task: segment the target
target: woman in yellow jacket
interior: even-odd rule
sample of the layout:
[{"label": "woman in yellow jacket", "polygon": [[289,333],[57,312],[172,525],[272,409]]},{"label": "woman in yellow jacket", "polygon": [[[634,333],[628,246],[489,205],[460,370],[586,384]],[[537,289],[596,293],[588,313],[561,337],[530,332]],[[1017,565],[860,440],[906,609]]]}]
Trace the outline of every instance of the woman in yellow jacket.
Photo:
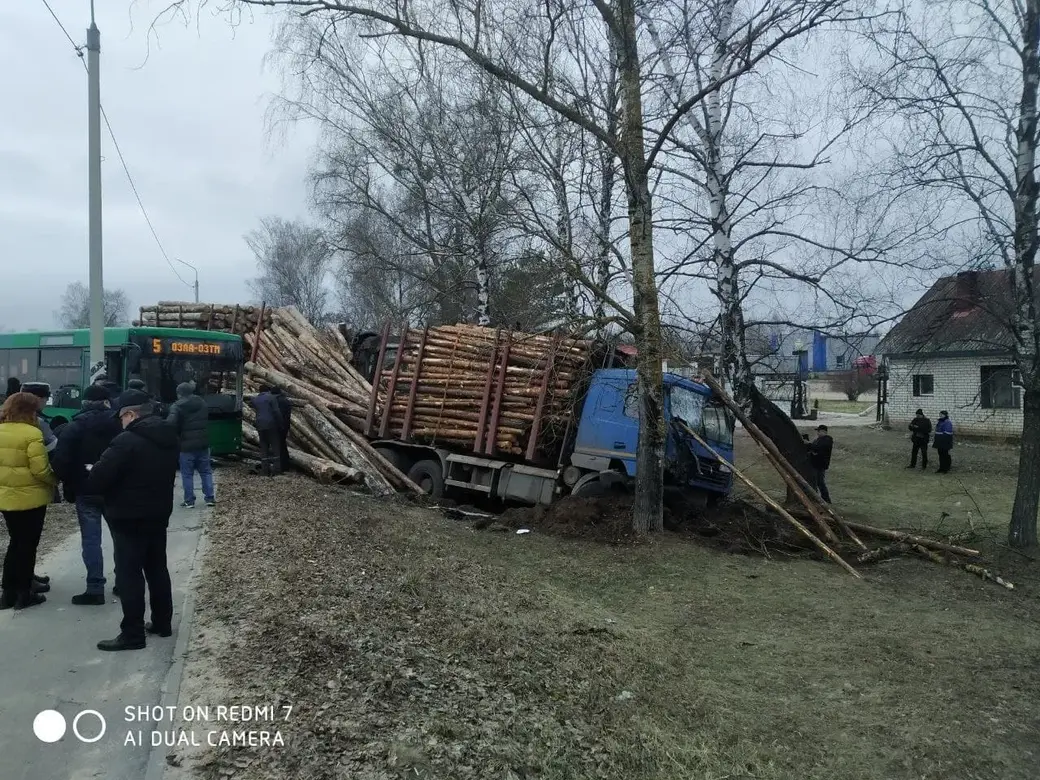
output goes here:
[{"label": "woman in yellow jacket", "polygon": [[9,535],[8,549],[4,559],[0,598],[0,609],[10,608],[21,609],[43,603],[47,598],[41,594],[33,593],[32,584],[37,552],[47,507],[52,500],[56,478],[51,469],[41,430],[35,422],[39,403],[34,395],[20,392],[7,398],[0,410],[0,507]]}]

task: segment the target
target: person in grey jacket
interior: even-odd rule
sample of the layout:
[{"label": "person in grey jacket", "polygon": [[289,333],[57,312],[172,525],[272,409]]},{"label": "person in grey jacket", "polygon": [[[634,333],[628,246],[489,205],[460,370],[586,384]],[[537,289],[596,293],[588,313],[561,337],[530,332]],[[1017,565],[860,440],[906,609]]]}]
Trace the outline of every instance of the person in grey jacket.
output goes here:
[{"label": "person in grey jacket", "polygon": [[204,400],[194,392],[195,386],[191,383],[181,383],[176,389],[178,400],[171,406],[167,421],[176,430],[180,445],[180,466],[184,495],[182,507],[191,508],[195,506],[194,473],[198,471],[202,484],[203,497],[207,506],[215,506],[215,494],[209,445],[208,410]]}]

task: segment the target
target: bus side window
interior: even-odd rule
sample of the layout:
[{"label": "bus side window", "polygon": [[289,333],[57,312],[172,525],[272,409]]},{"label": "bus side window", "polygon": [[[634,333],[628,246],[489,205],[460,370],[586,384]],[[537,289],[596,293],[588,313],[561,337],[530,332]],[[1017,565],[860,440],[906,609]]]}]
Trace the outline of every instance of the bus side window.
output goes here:
[{"label": "bus side window", "polygon": [[23,348],[19,349],[10,349],[8,355],[9,377],[16,377],[22,382],[35,381],[38,365],[39,350],[34,348]]}]

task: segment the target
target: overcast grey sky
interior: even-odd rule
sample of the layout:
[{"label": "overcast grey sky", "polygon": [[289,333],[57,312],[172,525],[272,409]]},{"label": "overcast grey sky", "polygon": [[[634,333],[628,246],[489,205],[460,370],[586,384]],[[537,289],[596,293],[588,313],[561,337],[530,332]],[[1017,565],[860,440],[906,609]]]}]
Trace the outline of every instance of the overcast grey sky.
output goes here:
[{"label": "overcast grey sky", "polygon": [[[291,128],[285,136],[267,134],[264,119],[269,95],[279,89],[279,75],[263,65],[273,27],[270,18],[259,16],[232,29],[225,18],[205,14],[188,28],[178,21],[164,24],[149,45],[148,26],[165,1],[98,0],[97,21],[102,37],[101,99],[149,215],[168,253],[198,266],[202,300],[239,301],[248,299],[247,280],[255,274],[253,259],[242,238],[267,213],[289,218],[307,216],[306,165],[315,138],[306,127]],[[0,100],[0,248],[5,281],[0,289],[0,329],[52,328],[59,297],[69,281],[88,281],[86,74],[71,45],[40,0],[3,0],[0,4]],[[134,307],[169,299],[190,300],[191,289],[178,280],[157,249],[103,126],[104,270],[106,287],[125,289]],[[89,0],[50,0],[52,7],[78,45],[84,41],[89,19]],[[180,265],[176,268],[189,283],[194,277]]]}]

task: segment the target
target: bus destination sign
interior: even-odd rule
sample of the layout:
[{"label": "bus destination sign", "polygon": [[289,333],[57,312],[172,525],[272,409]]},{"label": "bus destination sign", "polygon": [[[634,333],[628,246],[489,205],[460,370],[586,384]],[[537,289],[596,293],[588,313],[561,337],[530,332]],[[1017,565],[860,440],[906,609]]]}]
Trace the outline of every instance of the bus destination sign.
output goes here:
[{"label": "bus destination sign", "polygon": [[153,338],[151,342],[153,355],[194,356],[210,356],[215,357],[223,355],[225,342],[213,341],[209,342],[203,341],[191,341],[172,339],[165,339]]}]

